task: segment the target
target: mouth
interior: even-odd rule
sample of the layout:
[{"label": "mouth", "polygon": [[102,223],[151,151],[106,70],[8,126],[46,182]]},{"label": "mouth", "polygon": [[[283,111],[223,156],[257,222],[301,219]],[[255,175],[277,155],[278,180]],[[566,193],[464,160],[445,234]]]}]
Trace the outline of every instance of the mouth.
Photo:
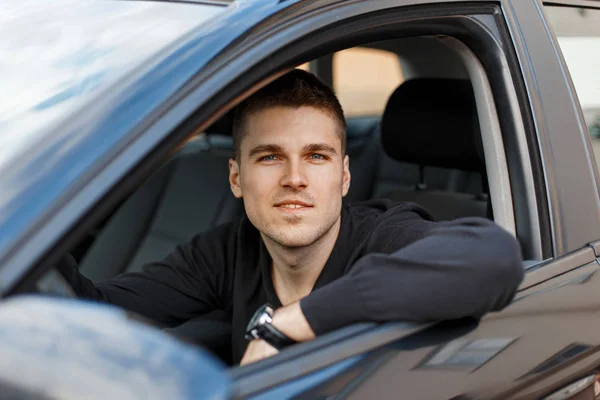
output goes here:
[{"label": "mouth", "polygon": [[310,204],[301,201],[291,200],[287,200],[275,204],[276,208],[282,211],[289,212],[301,211],[311,209],[313,206]]}]

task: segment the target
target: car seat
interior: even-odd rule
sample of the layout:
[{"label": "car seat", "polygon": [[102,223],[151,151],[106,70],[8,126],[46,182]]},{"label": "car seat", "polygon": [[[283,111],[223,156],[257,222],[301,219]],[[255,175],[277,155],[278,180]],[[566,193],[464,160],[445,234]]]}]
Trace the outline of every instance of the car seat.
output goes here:
[{"label": "car seat", "polygon": [[[417,180],[411,188],[402,188],[387,192],[381,196],[396,201],[406,201],[418,203],[427,209],[438,220],[448,220],[469,216],[489,216],[486,173],[482,155],[481,137],[472,87],[470,81],[453,79],[427,79],[411,79],[399,86],[389,99],[382,118],[381,133],[382,146],[386,154],[398,163],[409,163],[418,166]],[[430,167],[459,170],[470,173],[479,183],[477,193],[432,189],[427,185],[426,169]]]}]

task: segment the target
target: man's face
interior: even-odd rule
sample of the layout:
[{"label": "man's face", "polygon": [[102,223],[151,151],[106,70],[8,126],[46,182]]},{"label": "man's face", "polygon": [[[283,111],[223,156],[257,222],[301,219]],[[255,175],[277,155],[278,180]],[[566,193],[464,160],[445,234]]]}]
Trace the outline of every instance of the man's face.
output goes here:
[{"label": "man's face", "polygon": [[343,155],[341,141],[337,133],[338,126],[331,116],[313,107],[290,108],[286,107],[273,107],[249,115],[246,120],[245,135],[241,142],[239,160],[230,160],[230,185],[235,196],[243,199],[247,215],[255,227],[267,238],[285,247],[298,247],[310,245],[327,233],[340,218],[342,199],[348,192],[350,181],[349,162],[348,157]]}]

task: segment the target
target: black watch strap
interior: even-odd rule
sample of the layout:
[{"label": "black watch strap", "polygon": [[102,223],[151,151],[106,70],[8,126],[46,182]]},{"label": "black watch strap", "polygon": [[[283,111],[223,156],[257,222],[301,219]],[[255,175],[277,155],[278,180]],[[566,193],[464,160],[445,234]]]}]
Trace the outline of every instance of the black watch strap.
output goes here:
[{"label": "black watch strap", "polygon": [[273,307],[268,303],[258,309],[250,321],[246,330],[246,339],[250,340],[255,339],[259,339],[263,340],[278,350],[282,349],[296,343],[297,342],[290,338],[272,325],[272,320],[274,313]]},{"label": "black watch strap", "polygon": [[296,343],[296,342],[280,331],[271,324],[267,323],[257,327],[257,336],[261,339],[265,341],[275,348],[279,350],[289,346]]}]

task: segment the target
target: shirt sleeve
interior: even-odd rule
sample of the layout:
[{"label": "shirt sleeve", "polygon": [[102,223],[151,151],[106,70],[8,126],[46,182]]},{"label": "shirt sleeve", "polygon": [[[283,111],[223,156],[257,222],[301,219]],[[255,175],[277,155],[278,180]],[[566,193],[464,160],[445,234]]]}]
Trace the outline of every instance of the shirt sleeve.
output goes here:
[{"label": "shirt sleeve", "polygon": [[110,303],[144,316],[165,326],[172,326],[216,309],[223,309],[223,299],[227,290],[226,279],[228,260],[227,248],[232,245],[231,241],[235,239],[234,224],[228,224],[193,238],[190,242],[177,246],[175,250],[162,261],[145,265],[142,272],[125,273],[105,281],[94,283],[82,275],[73,263],[63,262],[56,267],[72,286],[78,297]]},{"label": "shirt sleeve", "polygon": [[399,321],[422,322],[456,319],[464,317],[481,317],[487,312],[500,310],[510,303],[524,275],[519,245],[513,236],[490,220],[472,217],[437,223],[425,220],[417,213],[408,211],[396,214],[397,223],[390,224],[392,228],[376,231],[370,239],[370,247],[376,250],[360,258],[343,277],[316,290],[301,300],[301,307],[306,318],[317,335],[357,322],[370,322]]}]

